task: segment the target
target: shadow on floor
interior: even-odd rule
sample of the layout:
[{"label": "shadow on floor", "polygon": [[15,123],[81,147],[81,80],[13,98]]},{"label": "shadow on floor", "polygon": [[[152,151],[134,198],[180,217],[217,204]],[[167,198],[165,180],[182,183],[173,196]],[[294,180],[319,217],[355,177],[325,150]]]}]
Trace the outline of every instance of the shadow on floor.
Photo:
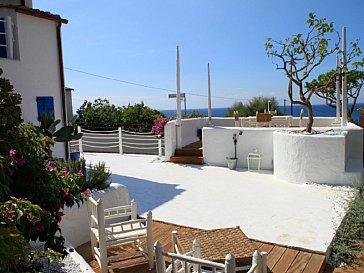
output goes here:
[{"label": "shadow on floor", "polygon": [[154,209],[173,199],[180,194],[186,190],[176,188],[180,185],[176,184],[168,184],[127,176],[112,174],[111,178],[113,183],[118,183],[122,184],[126,186],[129,192],[131,199],[135,199],[138,205],[138,213],[142,214]]}]

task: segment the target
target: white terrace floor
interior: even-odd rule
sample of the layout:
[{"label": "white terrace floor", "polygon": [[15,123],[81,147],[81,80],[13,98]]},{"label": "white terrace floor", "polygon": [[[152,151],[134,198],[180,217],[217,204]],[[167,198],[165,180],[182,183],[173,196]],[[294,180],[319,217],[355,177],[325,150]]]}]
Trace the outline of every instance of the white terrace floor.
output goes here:
[{"label": "white terrace floor", "polygon": [[186,165],[158,161],[158,156],[103,154],[86,153],[85,157],[88,163],[96,163],[104,160],[113,173],[112,180],[127,186],[131,197],[136,199],[138,206],[138,213],[142,215],[151,210],[155,219],[183,225],[207,229],[240,226],[247,236],[254,239],[291,246],[295,246],[322,252],[326,252],[337,228],[343,217],[349,199],[353,195],[353,191],[347,188],[312,185],[300,185],[289,183],[275,179],[271,172],[252,173],[243,168],[233,171],[225,167]]}]

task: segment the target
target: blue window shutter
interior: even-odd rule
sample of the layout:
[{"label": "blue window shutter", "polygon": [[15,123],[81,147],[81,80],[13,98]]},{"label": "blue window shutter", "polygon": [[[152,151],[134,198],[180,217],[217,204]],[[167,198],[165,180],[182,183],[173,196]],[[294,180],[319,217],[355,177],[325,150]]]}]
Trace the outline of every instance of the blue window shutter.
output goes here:
[{"label": "blue window shutter", "polygon": [[40,116],[42,112],[45,112],[47,114],[52,114],[53,119],[55,119],[54,112],[54,100],[52,96],[41,96],[36,98],[37,104],[38,117]]}]

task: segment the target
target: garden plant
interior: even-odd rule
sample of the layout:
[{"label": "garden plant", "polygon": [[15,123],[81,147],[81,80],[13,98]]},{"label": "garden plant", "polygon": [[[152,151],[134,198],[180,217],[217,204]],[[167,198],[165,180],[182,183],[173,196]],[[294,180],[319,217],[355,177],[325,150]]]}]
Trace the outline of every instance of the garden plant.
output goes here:
[{"label": "garden plant", "polygon": [[[59,225],[64,214],[64,208],[83,203],[94,188],[95,183],[88,183],[84,166],[84,162],[74,163],[51,160],[51,154],[52,148],[55,142],[54,137],[50,137],[37,130],[33,124],[23,124],[21,117],[21,96],[14,91],[13,87],[7,79],[0,78],[0,258],[0,272],[41,272],[41,266],[37,261],[39,257],[52,257],[59,258],[68,253],[64,245],[65,240],[62,235]],[[37,241],[44,242],[44,252],[39,252],[31,249],[29,241]],[[109,176],[109,172],[104,178]]]}]

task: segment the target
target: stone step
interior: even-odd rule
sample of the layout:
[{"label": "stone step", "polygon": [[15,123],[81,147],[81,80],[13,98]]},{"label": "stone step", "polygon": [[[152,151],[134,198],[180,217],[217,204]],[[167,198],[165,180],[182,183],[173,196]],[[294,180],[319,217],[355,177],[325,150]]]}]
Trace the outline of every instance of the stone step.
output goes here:
[{"label": "stone step", "polygon": [[181,149],[176,149],[175,152],[175,156],[197,156],[201,157],[203,156],[202,152],[202,148],[183,148]]},{"label": "stone step", "polygon": [[202,165],[204,164],[204,160],[203,157],[199,156],[173,156],[170,158],[170,162],[177,163],[191,164]]}]

